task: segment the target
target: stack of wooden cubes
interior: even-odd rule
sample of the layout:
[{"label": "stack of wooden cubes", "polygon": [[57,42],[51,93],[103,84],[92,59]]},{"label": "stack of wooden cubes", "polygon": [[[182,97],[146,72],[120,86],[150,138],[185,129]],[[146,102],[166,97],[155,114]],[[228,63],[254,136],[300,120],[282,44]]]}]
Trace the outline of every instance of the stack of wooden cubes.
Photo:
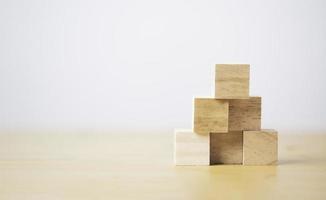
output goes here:
[{"label": "stack of wooden cubes", "polygon": [[271,165],[277,163],[277,144],[278,140],[276,131],[269,129],[261,129],[261,97],[253,97],[249,96],[249,88],[250,66],[245,64],[217,64],[215,72],[215,98],[195,98],[194,103],[193,130],[175,130],[175,152],[174,157],[176,165],[204,165],[227,164],[260,165]]}]

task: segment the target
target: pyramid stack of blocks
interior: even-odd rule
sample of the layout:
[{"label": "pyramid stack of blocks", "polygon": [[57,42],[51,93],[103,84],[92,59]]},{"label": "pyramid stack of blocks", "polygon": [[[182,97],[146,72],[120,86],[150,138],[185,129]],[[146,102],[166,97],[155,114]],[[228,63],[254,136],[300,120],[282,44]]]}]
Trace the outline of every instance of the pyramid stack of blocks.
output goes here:
[{"label": "pyramid stack of blocks", "polygon": [[194,98],[193,130],[175,130],[175,144],[174,159],[176,165],[205,165],[228,164],[259,165],[272,165],[277,163],[277,147],[278,139],[276,130],[266,129],[261,129],[261,97],[253,97],[249,96],[249,82],[250,66],[245,64],[217,64],[215,74],[215,98]]}]

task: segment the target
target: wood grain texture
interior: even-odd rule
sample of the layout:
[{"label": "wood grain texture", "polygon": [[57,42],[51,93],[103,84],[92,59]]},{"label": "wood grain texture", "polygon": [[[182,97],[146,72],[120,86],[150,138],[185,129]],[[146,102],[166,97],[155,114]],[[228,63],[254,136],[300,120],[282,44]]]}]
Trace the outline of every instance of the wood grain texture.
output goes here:
[{"label": "wood grain texture", "polygon": [[278,135],[276,131],[274,130],[270,130],[264,129],[266,130],[256,131],[244,131],[243,134],[244,141],[243,164],[246,165],[273,165],[277,163],[278,157]]},{"label": "wood grain texture", "polygon": [[194,118],[193,129],[195,133],[208,135],[211,132],[216,132],[218,133],[223,132],[227,132],[228,130],[228,116],[229,104],[227,100],[219,100],[211,98],[195,98],[194,101]]},{"label": "wood grain texture", "polygon": [[250,66],[246,64],[216,64],[215,69],[215,97],[219,99],[235,99],[248,98],[249,96],[249,82],[250,70]]},{"label": "wood grain texture", "polygon": [[254,130],[260,130],[261,126],[261,97],[251,97],[248,99],[235,99],[229,100],[229,117],[228,119],[229,131],[233,131]]},{"label": "wood grain texture", "polygon": [[279,165],[265,166],[219,165],[207,166],[174,166],[173,159],[173,149],[174,131],[157,131],[153,132],[148,130],[125,131],[122,126],[120,131],[87,131],[61,132],[56,129],[43,131],[0,132],[0,200],[101,200],[105,199],[114,200],[155,200],[159,199],[176,200],[246,200],[326,200],[325,188],[326,178],[326,132],[299,131],[279,133]]},{"label": "wood grain texture", "polygon": [[195,133],[190,130],[175,130],[175,146],[174,155],[175,165],[209,165],[209,135],[200,135]]},{"label": "wood grain texture", "polygon": [[210,163],[211,165],[220,164],[242,164],[243,160],[243,136],[242,132],[231,132],[227,133],[221,133],[217,134],[211,133],[210,136]]}]

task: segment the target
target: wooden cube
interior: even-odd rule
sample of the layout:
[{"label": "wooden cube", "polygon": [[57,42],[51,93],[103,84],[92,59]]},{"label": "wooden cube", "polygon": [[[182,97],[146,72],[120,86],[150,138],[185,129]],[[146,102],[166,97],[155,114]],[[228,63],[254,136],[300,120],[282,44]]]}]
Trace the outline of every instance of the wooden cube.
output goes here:
[{"label": "wooden cube", "polygon": [[175,130],[175,148],[174,155],[175,165],[209,165],[209,142],[210,140],[209,135],[200,135],[195,133],[190,130]]},{"label": "wooden cube", "polygon": [[194,101],[194,118],[193,129],[195,133],[208,135],[210,132],[214,132],[218,133],[223,132],[227,132],[228,130],[228,118],[229,104],[227,100],[219,100],[211,98],[195,98]]},{"label": "wooden cube", "polygon": [[273,130],[262,130],[260,131],[244,131],[243,134],[244,139],[243,156],[243,164],[246,165],[272,165],[277,163],[278,157],[278,136],[277,131]]},{"label": "wooden cube", "polygon": [[210,163],[211,165],[218,164],[242,164],[243,160],[243,134],[240,130],[240,132],[233,132],[216,134],[212,133],[210,135]]},{"label": "wooden cube", "polygon": [[248,98],[249,96],[249,78],[250,74],[249,69],[249,65],[245,64],[217,64],[215,70],[215,97],[219,99],[237,99]]},{"label": "wooden cube", "polygon": [[229,131],[233,131],[254,130],[260,130],[261,126],[261,97],[251,97],[248,99],[235,99],[229,100],[229,117],[228,119]]}]

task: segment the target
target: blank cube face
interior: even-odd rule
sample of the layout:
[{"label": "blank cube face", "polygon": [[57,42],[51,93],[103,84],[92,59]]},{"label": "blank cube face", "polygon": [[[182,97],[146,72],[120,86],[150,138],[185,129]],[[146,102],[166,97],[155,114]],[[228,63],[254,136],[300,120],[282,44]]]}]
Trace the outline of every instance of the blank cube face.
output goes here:
[{"label": "blank cube face", "polygon": [[249,65],[243,64],[217,64],[216,66],[215,81],[215,97],[221,99],[237,99],[248,98],[249,96]]},{"label": "blank cube face", "polygon": [[224,100],[220,100],[207,98],[195,98],[194,103],[194,132],[201,134],[207,135],[211,132],[217,132],[215,133],[223,132],[227,132],[228,130],[228,110],[229,105],[228,101]]},{"label": "blank cube face", "polygon": [[228,133],[212,134],[211,132],[210,137],[210,163],[211,165],[218,164],[242,164],[243,160],[243,136],[242,132],[230,132]]},{"label": "blank cube face", "polygon": [[183,130],[176,130],[175,133],[175,147],[174,156],[175,164],[178,165],[209,165],[209,135],[200,135],[195,133],[191,131]]},{"label": "blank cube face", "polygon": [[243,134],[244,139],[243,158],[243,164],[246,165],[272,165],[277,163],[278,157],[278,136],[276,131],[274,130],[262,130],[260,131],[244,131]]},{"label": "blank cube face", "polygon": [[235,99],[229,100],[229,116],[228,120],[229,127],[229,131],[233,131],[254,130],[260,130],[261,126],[261,97],[251,97],[248,99]]}]

